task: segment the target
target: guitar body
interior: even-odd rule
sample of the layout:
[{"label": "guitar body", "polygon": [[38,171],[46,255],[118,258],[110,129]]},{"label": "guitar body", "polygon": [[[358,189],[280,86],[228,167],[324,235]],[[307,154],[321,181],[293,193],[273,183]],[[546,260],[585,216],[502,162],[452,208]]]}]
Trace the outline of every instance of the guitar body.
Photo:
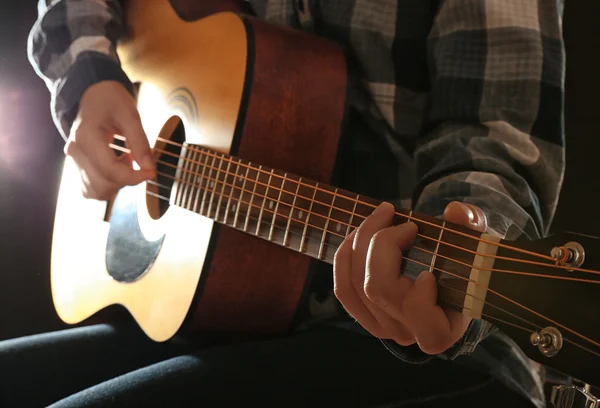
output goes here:
[{"label": "guitar body", "polygon": [[[206,10],[177,10],[166,0],[128,2],[129,34],[119,45],[119,53],[124,69],[133,81],[140,84],[137,99],[143,125],[151,145],[165,147],[163,140],[181,136],[184,141],[327,183],[334,177],[344,116],[347,80],[345,58],[340,49],[331,43],[298,31],[276,26],[229,11],[206,14]],[[158,199],[148,194],[151,188],[147,183],[122,189],[113,201],[103,202],[85,199],[81,196],[78,170],[68,158],[64,166],[56,213],[52,248],[51,287],[56,310],[65,323],[79,323],[114,303],[124,306],[148,336],[157,341],[165,341],[180,331],[277,334],[288,330],[303,295],[313,262],[311,258],[233,229],[220,226],[211,219],[173,205],[161,212]]]}]

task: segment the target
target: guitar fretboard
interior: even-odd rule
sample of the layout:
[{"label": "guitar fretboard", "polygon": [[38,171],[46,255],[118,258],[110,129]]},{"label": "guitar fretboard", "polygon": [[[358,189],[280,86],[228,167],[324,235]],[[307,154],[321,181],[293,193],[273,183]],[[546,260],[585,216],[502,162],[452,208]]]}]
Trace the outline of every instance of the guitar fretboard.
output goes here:
[{"label": "guitar fretboard", "polygon": [[[344,190],[193,145],[186,145],[182,150],[173,191],[170,199],[172,204],[205,216],[225,225],[326,262],[332,264],[337,250],[347,235],[372,213],[380,201]],[[461,278],[469,277],[477,248],[480,233],[457,227],[445,228],[445,223],[440,219],[403,209],[396,209],[394,224],[410,221],[416,222],[420,232],[413,246],[403,257],[402,273],[415,277],[424,270],[436,273],[439,278],[438,297],[453,305],[463,307],[468,282]]]}]

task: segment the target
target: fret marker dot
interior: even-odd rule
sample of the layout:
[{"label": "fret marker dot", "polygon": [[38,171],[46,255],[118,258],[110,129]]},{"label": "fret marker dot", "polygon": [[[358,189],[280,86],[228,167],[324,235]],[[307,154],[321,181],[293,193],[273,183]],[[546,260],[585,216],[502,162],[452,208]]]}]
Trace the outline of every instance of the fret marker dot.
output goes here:
[{"label": "fret marker dot", "polygon": [[243,178],[241,176],[240,176],[238,180],[240,184],[241,182],[242,184]]},{"label": "fret marker dot", "polygon": [[232,204],[231,209],[233,211],[237,210],[236,209],[236,204],[234,204],[236,203]]},{"label": "fret marker dot", "polygon": [[269,209],[273,209],[274,205],[274,202],[272,201],[270,201],[268,207],[269,205]]},{"label": "fret marker dot", "polygon": [[201,177],[200,176],[196,176],[196,182],[199,183],[201,182]]},{"label": "fret marker dot", "polygon": [[299,219],[302,219],[303,215],[303,211],[299,211],[298,215]]},{"label": "fret marker dot", "polygon": [[336,228],[336,232],[340,232],[342,227],[340,223],[337,223]]},{"label": "fret marker dot", "polygon": [[214,184],[214,181],[211,181],[210,184],[210,188],[213,188]]}]

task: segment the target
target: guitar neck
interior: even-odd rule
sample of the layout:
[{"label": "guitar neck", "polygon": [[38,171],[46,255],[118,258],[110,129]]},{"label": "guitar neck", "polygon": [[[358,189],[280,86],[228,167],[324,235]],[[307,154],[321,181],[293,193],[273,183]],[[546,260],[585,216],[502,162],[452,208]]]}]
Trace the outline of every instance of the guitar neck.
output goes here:
[{"label": "guitar neck", "polygon": [[[362,223],[381,202],[377,200],[311,180],[193,145],[186,145],[182,150],[173,191],[170,198],[171,204],[213,219],[217,222],[285,247],[332,265],[337,250],[346,236]],[[423,271],[430,271],[438,276],[438,300],[463,311],[467,294],[476,288],[469,288],[469,278],[473,272],[473,266],[486,260],[477,258],[483,249],[479,240],[482,234],[459,226],[446,224],[443,220],[404,209],[397,209],[394,224],[411,221],[418,225],[418,235],[414,245],[403,257],[402,272],[414,278]]]}]

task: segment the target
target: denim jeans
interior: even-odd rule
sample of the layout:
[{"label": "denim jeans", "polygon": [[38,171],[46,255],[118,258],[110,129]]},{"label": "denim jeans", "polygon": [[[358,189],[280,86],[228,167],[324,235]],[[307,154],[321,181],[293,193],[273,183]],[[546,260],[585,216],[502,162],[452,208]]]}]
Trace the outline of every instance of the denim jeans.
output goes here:
[{"label": "denim jeans", "polygon": [[433,407],[444,406],[477,407],[529,407],[528,402],[485,374],[471,371],[451,362],[435,359],[423,365],[406,364],[395,357],[375,338],[332,327],[315,328],[284,337],[266,340],[223,344],[202,344],[174,339],[165,343],[155,343],[147,339],[136,326],[129,324],[123,327],[102,324],[42,334],[0,342],[0,406],[6,408],[44,407],[182,407],[243,406],[254,405],[288,407]]}]

